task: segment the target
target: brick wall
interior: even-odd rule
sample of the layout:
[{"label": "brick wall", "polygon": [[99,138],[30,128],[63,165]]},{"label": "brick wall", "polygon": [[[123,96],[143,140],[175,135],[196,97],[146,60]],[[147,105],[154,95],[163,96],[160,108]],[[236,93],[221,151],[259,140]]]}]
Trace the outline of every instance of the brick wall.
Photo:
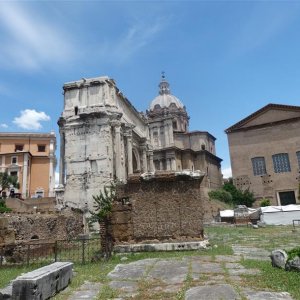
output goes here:
[{"label": "brick wall", "polygon": [[172,174],[162,174],[156,176],[154,180],[148,181],[140,181],[138,176],[129,178],[128,183],[117,187],[117,201],[114,202],[110,222],[110,230],[116,244],[124,242],[169,241],[195,240],[203,238],[203,206],[201,196],[200,184],[202,179],[179,178]]}]

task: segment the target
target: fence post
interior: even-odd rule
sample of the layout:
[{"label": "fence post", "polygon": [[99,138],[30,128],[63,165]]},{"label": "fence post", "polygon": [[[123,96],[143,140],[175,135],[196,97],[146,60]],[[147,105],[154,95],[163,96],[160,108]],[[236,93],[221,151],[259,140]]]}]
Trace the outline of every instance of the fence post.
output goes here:
[{"label": "fence post", "polygon": [[55,262],[57,262],[58,248],[58,243],[56,239],[54,246],[54,258]]},{"label": "fence post", "polygon": [[29,266],[30,258],[30,244],[28,244],[27,247],[27,266]]},{"label": "fence post", "polygon": [[85,241],[86,240],[82,239],[82,264],[85,264]]}]

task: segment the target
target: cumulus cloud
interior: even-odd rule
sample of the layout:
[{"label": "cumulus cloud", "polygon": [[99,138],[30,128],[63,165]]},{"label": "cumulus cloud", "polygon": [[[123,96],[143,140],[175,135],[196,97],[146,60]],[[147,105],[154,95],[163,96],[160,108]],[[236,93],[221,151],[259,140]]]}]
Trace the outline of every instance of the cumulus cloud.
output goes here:
[{"label": "cumulus cloud", "polygon": [[227,178],[232,177],[232,172],[231,167],[226,168],[222,169],[222,173],[224,178]]},{"label": "cumulus cloud", "polygon": [[18,126],[18,127],[29,130],[38,130],[42,128],[41,122],[44,121],[50,121],[50,117],[44,112],[39,112],[33,109],[26,109],[20,112],[20,116],[15,118],[12,122]]},{"label": "cumulus cloud", "polygon": [[2,123],[1,122],[0,127],[6,129],[4,128],[8,128],[8,125],[4,123]]}]

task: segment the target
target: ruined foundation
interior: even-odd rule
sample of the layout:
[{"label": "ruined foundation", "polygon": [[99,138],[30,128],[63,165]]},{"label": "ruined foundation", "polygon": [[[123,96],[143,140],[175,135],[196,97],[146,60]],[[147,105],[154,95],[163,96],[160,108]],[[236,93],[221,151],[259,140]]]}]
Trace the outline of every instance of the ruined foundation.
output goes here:
[{"label": "ruined foundation", "polygon": [[144,181],[138,175],[130,177],[127,184],[117,186],[117,199],[113,204],[109,227],[109,232],[113,238],[116,250],[118,245],[139,244],[167,243],[186,242],[195,242],[203,240],[203,202],[201,196],[202,192],[200,186],[203,177],[197,179],[186,176],[176,176],[175,173],[157,173],[154,178],[148,181]]}]

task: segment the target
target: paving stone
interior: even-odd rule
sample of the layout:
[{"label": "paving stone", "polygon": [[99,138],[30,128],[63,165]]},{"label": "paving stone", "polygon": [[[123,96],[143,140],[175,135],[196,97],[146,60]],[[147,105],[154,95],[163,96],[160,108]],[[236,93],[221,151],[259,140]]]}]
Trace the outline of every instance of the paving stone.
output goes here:
[{"label": "paving stone", "polygon": [[151,269],[147,277],[147,278],[152,279],[160,280],[168,284],[173,284],[182,283],[185,279],[187,275],[188,271],[188,267],[187,263],[183,261],[169,260],[160,260],[154,265],[153,269]]},{"label": "paving stone", "polygon": [[111,282],[110,282],[109,286],[114,289],[118,290],[118,292],[123,293],[132,293],[137,291],[138,290],[138,286],[137,282],[127,281],[113,281]]},{"label": "paving stone", "polygon": [[84,284],[80,286],[78,290],[73,293],[68,299],[68,300],[72,300],[91,299],[97,299],[97,296],[100,291],[100,290],[103,285],[102,283],[89,282],[85,282]]},{"label": "paving stone", "polygon": [[192,288],[186,291],[185,300],[234,300],[241,299],[239,295],[234,290],[231,285],[225,284],[220,284],[218,285],[200,286]]},{"label": "paving stone", "polygon": [[110,272],[107,276],[112,279],[123,280],[139,280],[143,277],[145,276],[146,272],[147,269],[154,264],[158,260],[156,259],[144,259],[134,262],[133,262],[126,264],[118,264],[113,271]]},{"label": "paving stone", "polygon": [[239,255],[244,257],[246,259],[266,260],[270,260],[269,255],[270,257],[270,252],[266,250],[260,248],[243,246],[236,245],[232,245],[232,249],[233,249],[235,255]]},{"label": "paving stone", "polygon": [[225,266],[226,268],[233,269],[245,269],[245,267],[238,263],[226,263]]},{"label": "paving stone", "polygon": [[224,274],[225,272],[225,270],[221,267],[220,263],[210,262],[192,261],[191,264],[193,273],[213,273]]},{"label": "paving stone", "polygon": [[217,255],[215,260],[218,262],[237,262],[241,260],[242,259],[238,256],[230,255]]},{"label": "paving stone", "polygon": [[277,292],[261,291],[257,291],[245,290],[244,292],[248,300],[289,300],[293,300],[289,293],[285,292]]}]

